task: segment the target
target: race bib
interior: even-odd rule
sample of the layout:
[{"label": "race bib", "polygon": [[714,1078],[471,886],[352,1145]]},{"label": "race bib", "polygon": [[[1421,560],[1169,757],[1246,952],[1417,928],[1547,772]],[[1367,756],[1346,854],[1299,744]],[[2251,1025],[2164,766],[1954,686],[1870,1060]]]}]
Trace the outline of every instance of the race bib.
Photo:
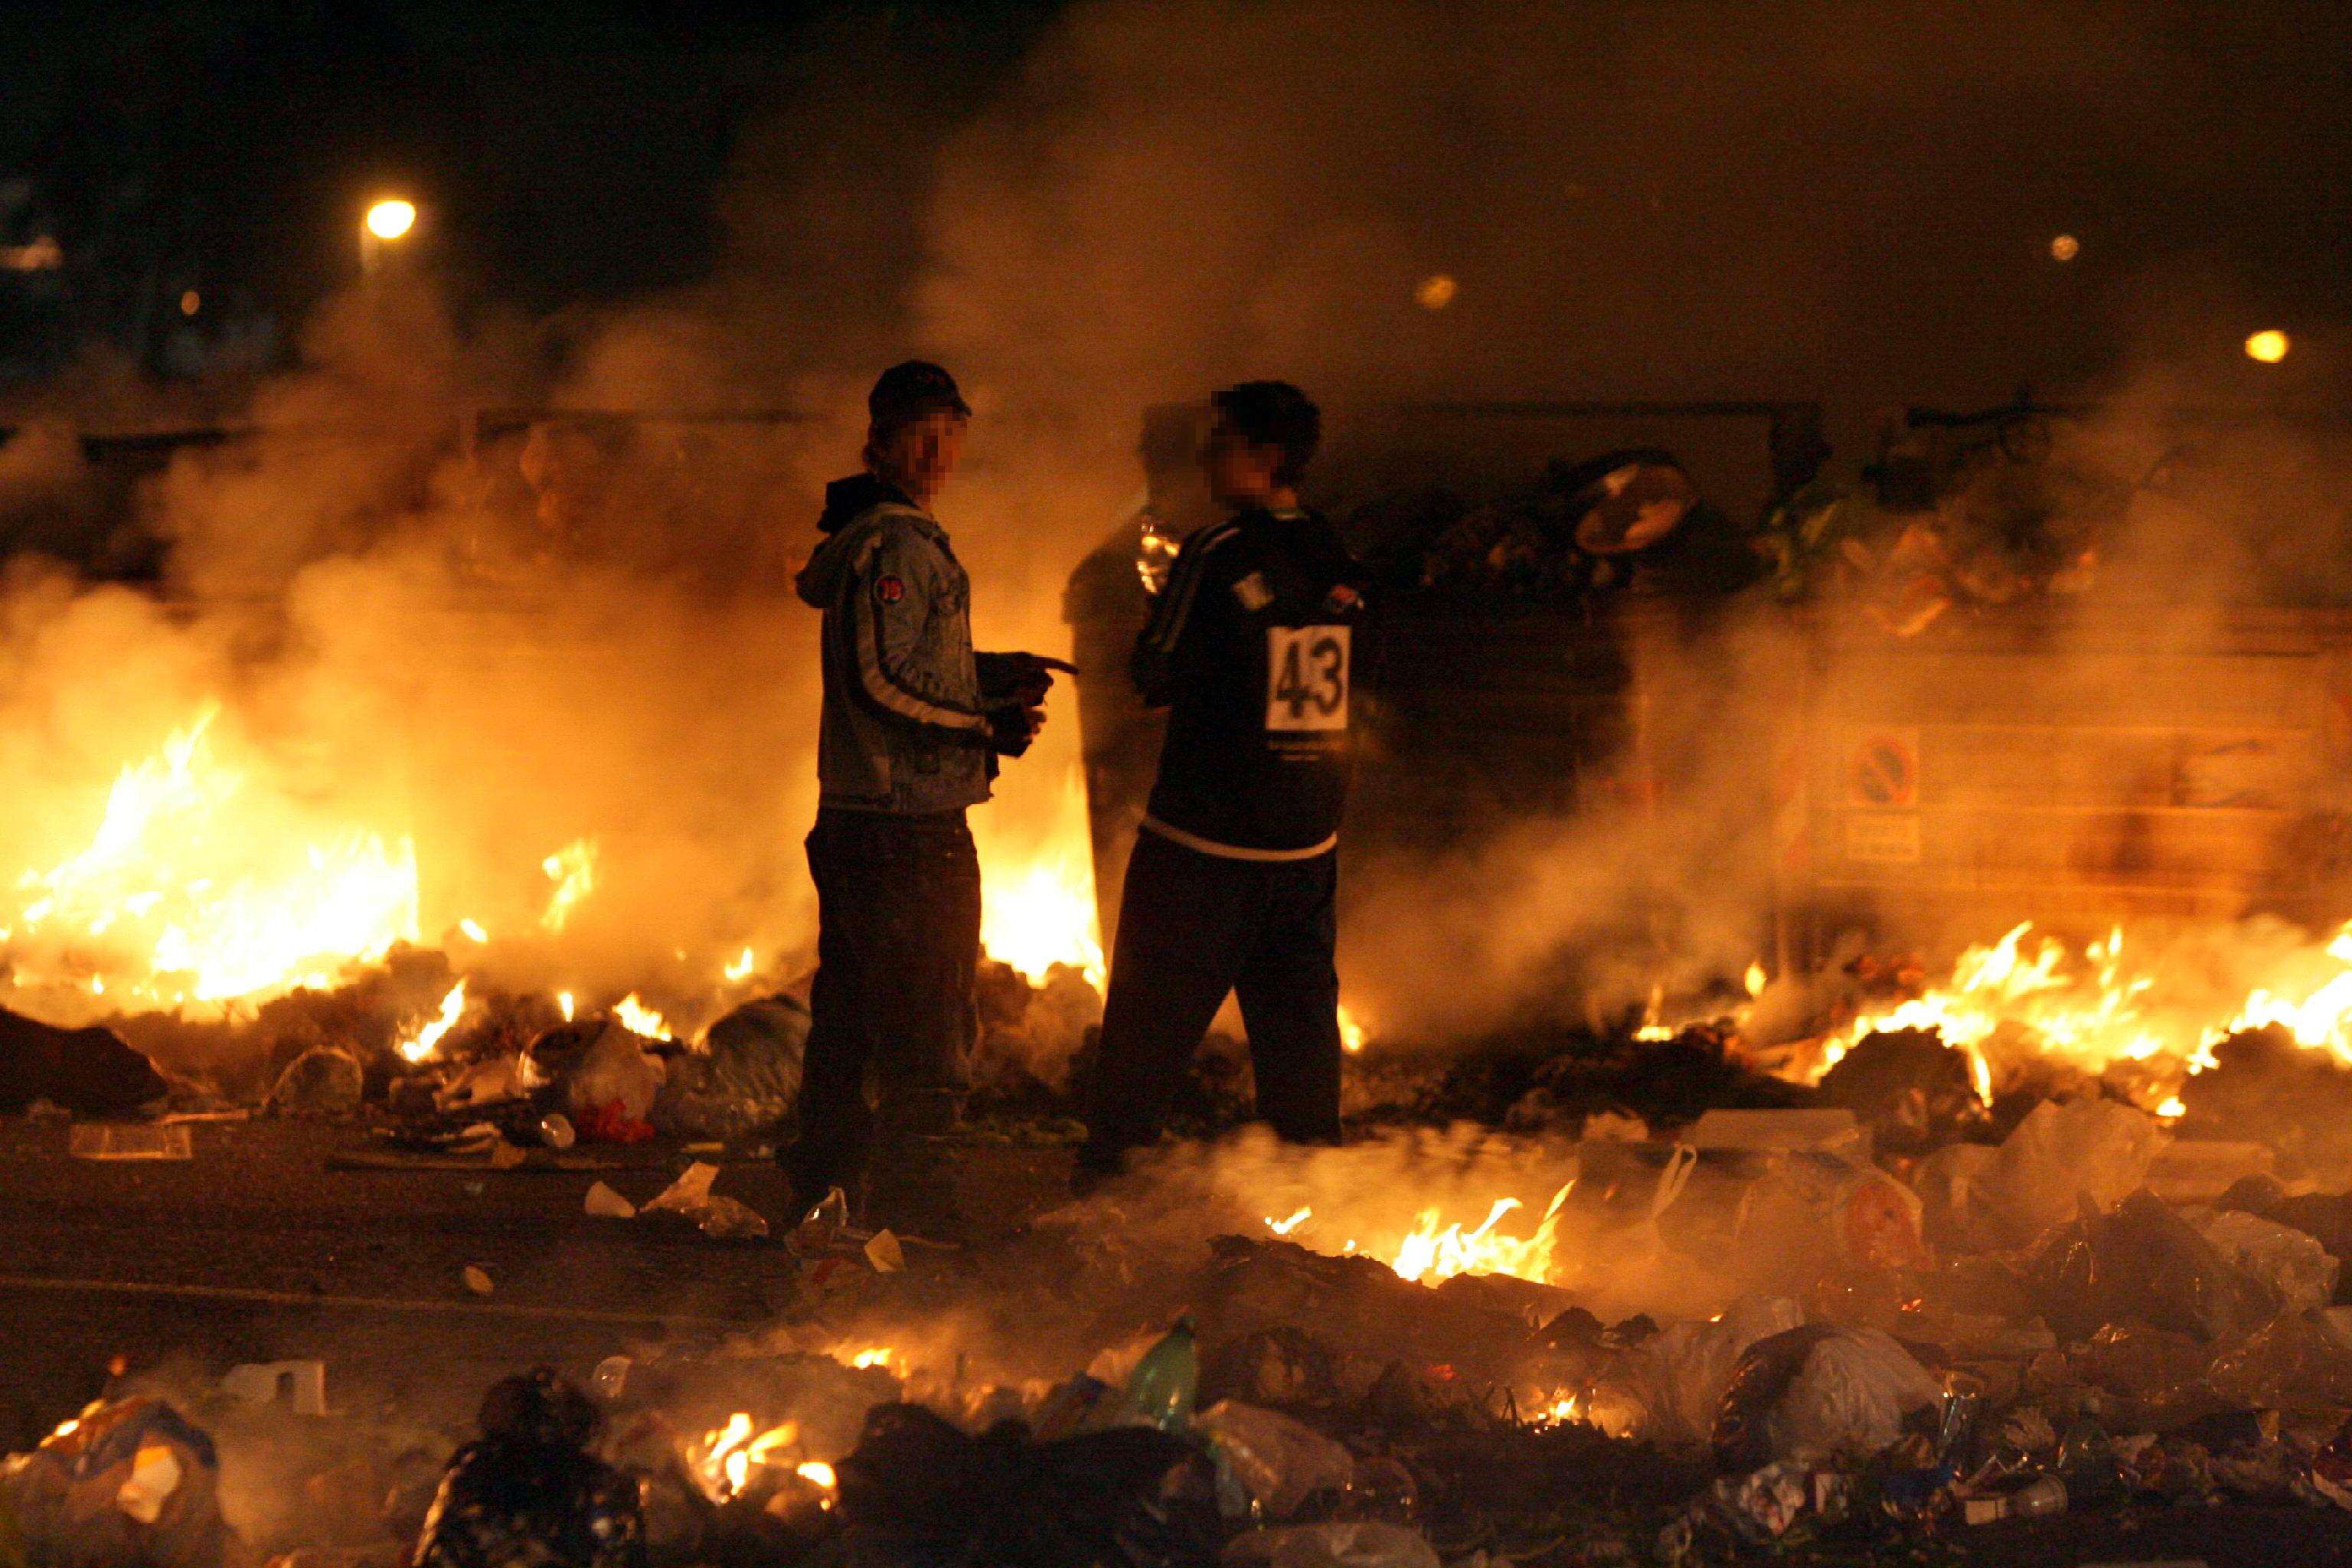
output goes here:
[{"label": "race bib", "polygon": [[1351,661],[1350,627],[1342,624],[1295,627],[1275,626],[1267,628],[1269,678],[1265,728],[1270,732],[1344,731],[1348,727]]}]

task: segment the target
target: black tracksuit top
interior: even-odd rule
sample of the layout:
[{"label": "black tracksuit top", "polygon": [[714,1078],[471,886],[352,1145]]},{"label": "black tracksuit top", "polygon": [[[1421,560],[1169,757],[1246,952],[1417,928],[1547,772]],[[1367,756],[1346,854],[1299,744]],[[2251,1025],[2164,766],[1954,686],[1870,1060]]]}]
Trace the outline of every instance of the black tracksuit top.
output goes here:
[{"label": "black tracksuit top", "polygon": [[1192,848],[1240,859],[1277,860],[1308,858],[1334,847],[1349,775],[1351,720],[1362,602],[1358,567],[1328,521],[1315,512],[1252,510],[1201,530],[1184,543],[1135,652],[1133,673],[1147,702],[1171,707],[1170,722],[1145,827]]}]

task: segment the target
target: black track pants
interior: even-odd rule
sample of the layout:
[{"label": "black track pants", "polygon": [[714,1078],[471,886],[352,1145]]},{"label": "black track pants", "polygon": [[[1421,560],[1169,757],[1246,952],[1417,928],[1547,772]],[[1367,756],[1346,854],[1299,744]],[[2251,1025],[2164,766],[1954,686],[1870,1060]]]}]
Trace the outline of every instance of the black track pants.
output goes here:
[{"label": "black track pants", "polygon": [[1127,873],[1101,1038],[1100,1061],[1080,1163],[1096,1170],[1114,1169],[1127,1150],[1155,1141],[1192,1056],[1228,993],[1237,994],[1249,1038],[1259,1113],[1286,1141],[1336,1143],[1339,1135],[1340,1042],[1335,964],[1337,852],[1303,861],[1261,862],[1220,858],[1181,847],[1147,830],[1140,835]]}]

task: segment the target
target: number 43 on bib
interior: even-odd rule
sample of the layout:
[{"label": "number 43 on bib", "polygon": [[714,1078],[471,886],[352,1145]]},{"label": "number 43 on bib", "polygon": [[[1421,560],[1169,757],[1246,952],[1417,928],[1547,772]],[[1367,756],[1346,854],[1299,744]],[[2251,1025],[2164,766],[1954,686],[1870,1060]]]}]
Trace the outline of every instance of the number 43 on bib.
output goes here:
[{"label": "number 43 on bib", "polygon": [[1265,728],[1269,732],[1327,731],[1347,730],[1351,674],[1351,627],[1344,625],[1320,625],[1294,627],[1268,627],[1268,691]]}]

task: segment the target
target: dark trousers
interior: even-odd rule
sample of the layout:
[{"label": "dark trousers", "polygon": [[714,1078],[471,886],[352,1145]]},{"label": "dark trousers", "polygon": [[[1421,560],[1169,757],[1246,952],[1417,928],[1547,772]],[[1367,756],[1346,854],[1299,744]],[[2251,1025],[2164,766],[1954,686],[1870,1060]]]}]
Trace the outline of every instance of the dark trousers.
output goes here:
[{"label": "dark trousers", "polygon": [[[980,875],[973,842],[961,813],[925,816],[824,808],[806,841],[808,858],[819,897],[819,955],[797,1111],[798,1136],[782,1161],[796,1201],[814,1203],[836,1184],[856,1194],[872,1159],[877,1187],[944,1183],[926,1142],[954,1127],[976,1027],[973,998],[981,926]],[[868,1068],[877,1081],[879,1114],[868,1106]]]},{"label": "dark trousers", "polygon": [[1303,861],[1255,862],[1215,857],[1181,847],[1147,830],[1141,833],[1127,872],[1101,1036],[1099,1065],[1080,1163],[1095,1171],[1115,1169],[1127,1150],[1155,1141],[1196,1048],[1229,992],[1238,996],[1251,1047],[1258,1113],[1286,1141],[1327,1143],[1339,1141],[1340,1060],[1335,948],[1337,852]]}]

